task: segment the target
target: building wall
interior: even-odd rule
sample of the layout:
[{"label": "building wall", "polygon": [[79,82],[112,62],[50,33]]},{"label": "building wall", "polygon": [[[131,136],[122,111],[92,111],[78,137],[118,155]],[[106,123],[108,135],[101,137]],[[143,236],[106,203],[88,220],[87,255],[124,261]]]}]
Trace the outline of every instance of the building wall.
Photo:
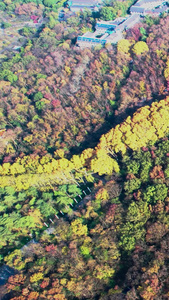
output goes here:
[{"label": "building wall", "polygon": [[76,43],[78,44],[77,45],[82,48],[89,47],[95,47],[97,45],[101,45],[101,44],[93,42],[81,41]]}]

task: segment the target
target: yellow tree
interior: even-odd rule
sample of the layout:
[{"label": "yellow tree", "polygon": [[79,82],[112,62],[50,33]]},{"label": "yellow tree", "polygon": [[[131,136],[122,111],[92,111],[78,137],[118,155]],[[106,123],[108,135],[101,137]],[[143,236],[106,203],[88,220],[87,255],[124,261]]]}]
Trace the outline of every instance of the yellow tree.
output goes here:
[{"label": "yellow tree", "polygon": [[117,47],[118,52],[120,52],[128,54],[130,49],[130,45],[131,47],[130,42],[130,41],[126,39],[121,39],[119,42],[118,40]]},{"label": "yellow tree", "polygon": [[81,236],[87,236],[88,230],[87,225],[83,225],[81,220],[79,219],[74,220],[71,224],[71,227],[73,234],[80,237]]},{"label": "yellow tree", "polygon": [[166,68],[164,70],[164,76],[167,81],[169,80],[169,59],[168,57],[166,64]]},{"label": "yellow tree", "polygon": [[147,46],[146,42],[142,41],[138,41],[140,42],[137,42],[134,46],[132,50],[133,50],[134,54],[139,55],[140,55],[149,51],[148,44]]},{"label": "yellow tree", "polygon": [[101,148],[102,149],[96,149],[96,157],[91,160],[91,170],[94,172],[99,174],[100,175],[106,174],[111,175],[113,171],[118,172],[119,172],[119,168],[118,164],[115,159],[112,158],[108,155],[106,150]]}]

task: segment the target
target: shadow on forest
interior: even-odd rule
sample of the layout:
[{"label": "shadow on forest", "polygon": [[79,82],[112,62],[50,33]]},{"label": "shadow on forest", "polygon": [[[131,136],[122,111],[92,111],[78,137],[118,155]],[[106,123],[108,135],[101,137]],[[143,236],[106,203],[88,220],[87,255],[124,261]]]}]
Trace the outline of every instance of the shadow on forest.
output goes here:
[{"label": "shadow on forest", "polygon": [[152,99],[148,100],[150,101],[145,100],[144,103],[136,105],[135,106],[131,108],[127,108],[122,112],[118,113],[118,109],[117,111],[118,115],[115,115],[115,110],[112,115],[105,118],[105,121],[103,125],[96,131],[92,133],[91,131],[88,135],[87,135],[85,140],[79,145],[81,146],[75,146],[71,148],[70,149],[71,156],[75,154],[79,154],[84,150],[87,148],[92,148],[96,147],[97,144],[102,135],[107,133],[109,130],[125,120],[128,116],[133,116],[133,115],[138,109],[147,105],[151,105],[153,103],[151,102],[159,101],[165,98],[166,94],[164,95],[153,95]]},{"label": "shadow on forest", "polygon": [[12,296],[11,292],[7,294],[6,293],[3,297],[2,295],[2,298],[0,298],[2,300],[10,300]]}]

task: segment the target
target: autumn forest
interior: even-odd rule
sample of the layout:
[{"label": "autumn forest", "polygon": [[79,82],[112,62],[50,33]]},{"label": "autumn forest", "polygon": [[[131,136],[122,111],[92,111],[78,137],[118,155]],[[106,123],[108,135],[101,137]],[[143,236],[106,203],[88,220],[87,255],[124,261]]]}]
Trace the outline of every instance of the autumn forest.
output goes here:
[{"label": "autumn forest", "polygon": [[[0,243],[0,299],[23,300],[82,300],[86,299],[95,300],[161,300],[169,299],[169,106],[169,16],[166,12],[158,17],[147,16],[139,23],[125,31],[125,37],[116,44],[98,45],[92,48],[81,48],[76,46],[77,36],[89,31],[93,31],[97,20],[111,20],[121,16],[125,16],[129,8],[135,1],[106,1],[98,11],[84,10],[72,15],[65,1],[41,0],[0,0],[0,11],[1,29],[3,34],[15,27],[15,21],[35,23],[38,18],[43,21],[41,25],[31,27],[24,25],[16,39],[20,45],[19,49],[9,51],[9,45],[0,49]],[[7,267],[11,276],[2,280],[2,270]],[[63,7],[68,18],[59,21],[59,13]]]}]

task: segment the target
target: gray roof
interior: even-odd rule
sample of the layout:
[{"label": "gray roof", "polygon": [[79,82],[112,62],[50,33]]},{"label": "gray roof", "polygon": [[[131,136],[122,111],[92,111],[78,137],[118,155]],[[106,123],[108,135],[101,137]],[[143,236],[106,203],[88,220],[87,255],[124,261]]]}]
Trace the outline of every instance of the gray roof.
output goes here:
[{"label": "gray roof", "polygon": [[[137,6],[141,6],[145,4],[150,3],[151,4],[152,3],[156,3],[156,1],[158,6],[159,0],[141,0],[137,2],[136,3]],[[160,1],[162,2],[166,1],[164,0],[165,1]]]},{"label": "gray roof", "polygon": [[130,12],[133,13],[138,13],[143,14],[145,9],[144,7],[133,6],[130,8]]},{"label": "gray roof", "polygon": [[132,25],[137,23],[138,21],[139,23],[140,17],[141,16],[134,14],[130,16],[128,16],[130,17],[126,19],[123,23],[118,26],[118,28],[121,32],[122,31],[126,28],[128,28]]},{"label": "gray roof", "polygon": [[160,8],[155,9],[151,10],[145,10],[145,13],[148,14],[159,14],[165,12],[169,10],[169,7],[166,5],[165,5]]},{"label": "gray roof", "polygon": [[96,4],[100,1],[94,0],[72,0],[72,5],[75,6],[93,6],[98,5]]},{"label": "gray roof", "polygon": [[123,36],[121,32],[119,33],[113,33],[109,35],[106,39],[107,43],[117,43],[121,38],[122,40]]},{"label": "gray roof", "polygon": [[131,13],[140,13],[140,14],[144,13],[144,9],[145,10],[143,7],[133,6],[132,6],[130,10]]}]

